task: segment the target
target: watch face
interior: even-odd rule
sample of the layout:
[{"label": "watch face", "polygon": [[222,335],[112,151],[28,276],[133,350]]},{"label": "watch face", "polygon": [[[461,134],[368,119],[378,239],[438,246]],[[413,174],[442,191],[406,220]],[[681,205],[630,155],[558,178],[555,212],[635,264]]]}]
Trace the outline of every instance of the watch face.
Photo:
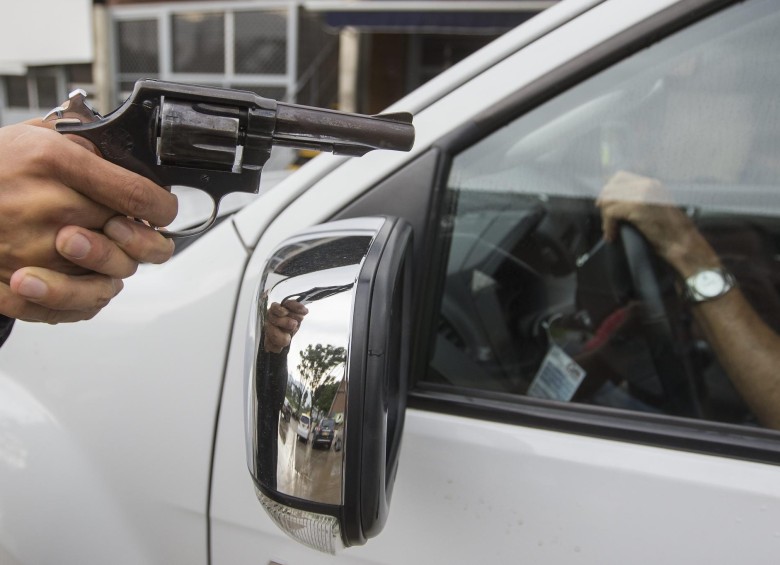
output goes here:
[{"label": "watch face", "polygon": [[696,276],[694,283],[696,291],[704,298],[711,298],[720,295],[725,289],[726,283],[722,275],[716,271],[708,270],[710,271],[703,271]]}]

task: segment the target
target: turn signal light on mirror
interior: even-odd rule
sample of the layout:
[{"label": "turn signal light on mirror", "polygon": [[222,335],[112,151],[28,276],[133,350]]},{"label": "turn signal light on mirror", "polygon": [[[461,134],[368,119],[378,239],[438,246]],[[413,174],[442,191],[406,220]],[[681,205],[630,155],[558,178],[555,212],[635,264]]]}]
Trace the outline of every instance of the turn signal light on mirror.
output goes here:
[{"label": "turn signal light on mirror", "polygon": [[326,553],[333,554],[344,547],[342,542],[339,522],[337,517],[295,509],[289,506],[279,504],[263,494],[260,490],[256,489],[257,497],[274,523],[288,535],[297,541],[313,549]]}]

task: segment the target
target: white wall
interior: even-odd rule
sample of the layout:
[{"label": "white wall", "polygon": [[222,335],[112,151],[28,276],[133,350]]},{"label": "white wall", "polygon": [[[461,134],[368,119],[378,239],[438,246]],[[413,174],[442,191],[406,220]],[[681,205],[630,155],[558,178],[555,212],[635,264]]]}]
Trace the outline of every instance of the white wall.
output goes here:
[{"label": "white wall", "polygon": [[86,63],[92,62],[94,55],[92,23],[92,0],[4,0],[2,8],[3,15],[0,19],[0,74],[24,74],[26,65],[46,65]]}]

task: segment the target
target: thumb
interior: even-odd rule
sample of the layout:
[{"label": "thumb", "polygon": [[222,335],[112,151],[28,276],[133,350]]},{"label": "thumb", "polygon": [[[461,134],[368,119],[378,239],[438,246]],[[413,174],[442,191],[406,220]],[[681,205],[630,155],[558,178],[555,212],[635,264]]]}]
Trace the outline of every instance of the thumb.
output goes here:
[{"label": "thumb", "polygon": [[[92,142],[85,138],[74,134],[66,134],[64,136],[78,145],[99,156],[102,156],[98,149]],[[25,124],[52,130],[56,132],[56,125],[59,120],[45,120],[41,118],[33,118],[24,122]]]}]

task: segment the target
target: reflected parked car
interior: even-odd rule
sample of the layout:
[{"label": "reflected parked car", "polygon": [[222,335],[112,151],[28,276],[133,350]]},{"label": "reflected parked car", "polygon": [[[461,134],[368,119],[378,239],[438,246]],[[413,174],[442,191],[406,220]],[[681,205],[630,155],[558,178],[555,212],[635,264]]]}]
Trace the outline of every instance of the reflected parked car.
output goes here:
[{"label": "reflected parked car", "polygon": [[299,440],[305,442],[303,443],[308,443],[311,421],[311,417],[307,414],[302,414],[300,417],[297,429],[297,435]]},{"label": "reflected parked car", "polygon": [[334,438],[335,430],[335,420],[331,418],[324,418],[315,428],[312,437],[312,447],[324,446],[328,449],[330,449]]},{"label": "reflected parked car", "polygon": [[289,422],[291,418],[292,412],[292,408],[289,403],[290,402],[286,399],[285,398],[284,403],[281,412],[282,413],[282,417],[284,421]]}]

